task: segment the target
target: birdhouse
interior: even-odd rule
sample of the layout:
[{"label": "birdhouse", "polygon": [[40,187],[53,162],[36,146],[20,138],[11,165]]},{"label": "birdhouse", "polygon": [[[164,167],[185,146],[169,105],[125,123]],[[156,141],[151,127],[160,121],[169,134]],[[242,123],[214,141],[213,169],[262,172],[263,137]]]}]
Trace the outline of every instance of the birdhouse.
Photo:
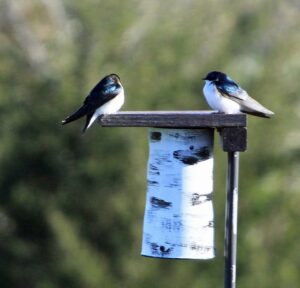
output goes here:
[{"label": "birdhouse", "polygon": [[120,112],[102,117],[100,121],[101,126],[116,127],[148,127],[149,154],[147,168],[147,182],[146,201],[143,226],[142,249],[141,253],[143,256],[174,259],[211,259],[215,256],[214,237],[213,182],[214,150],[214,130],[219,131],[222,149],[228,153],[228,167],[226,213],[225,266],[228,275],[227,279],[231,284],[235,279],[235,267],[237,220],[238,163],[238,151],[246,151],[246,116],[242,114],[228,115],[207,111],[156,111],[158,112],[145,111],[143,112]]},{"label": "birdhouse", "polygon": [[147,171],[147,190],[142,249],[142,255],[146,256],[168,258],[203,259],[208,259],[214,257],[214,221],[212,200],[213,184],[213,129],[179,129],[149,128],[149,157]]}]

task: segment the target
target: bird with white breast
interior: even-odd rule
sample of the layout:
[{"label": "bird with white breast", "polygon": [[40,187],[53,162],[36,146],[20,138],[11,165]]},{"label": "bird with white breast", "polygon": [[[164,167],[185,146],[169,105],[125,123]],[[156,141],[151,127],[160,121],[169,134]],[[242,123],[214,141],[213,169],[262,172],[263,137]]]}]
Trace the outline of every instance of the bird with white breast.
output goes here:
[{"label": "bird with white breast", "polygon": [[244,113],[266,118],[270,118],[274,113],[265,107],[249,96],[247,92],[244,90],[228,76],[224,73],[217,71],[212,71],[204,78],[205,82],[203,89],[203,93],[208,104],[213,110],[216,110],[221,113],[230,114],[237,114]]},{"label": "bird with white breast", "polygon": [[80,118],[86,116],[86,122],[82,130],[83,134],[90,127],[97,118],[107,114],[111,114],[117,112],[121,107],[124,103],[124,90],[120,80],[119,76],[115,74],[110,74],[99,81],[97,85],[91,90],[89,94],[84,101],[83,105],[75,112],[62,121],[62,125],[64,125]]}]

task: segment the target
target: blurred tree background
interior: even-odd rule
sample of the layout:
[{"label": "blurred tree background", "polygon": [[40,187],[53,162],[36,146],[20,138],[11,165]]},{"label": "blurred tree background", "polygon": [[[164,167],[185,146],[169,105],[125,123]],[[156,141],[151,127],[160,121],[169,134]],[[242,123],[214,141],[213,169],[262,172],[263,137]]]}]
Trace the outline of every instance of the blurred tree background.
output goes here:
[{"label": "blurred tree background", "polygon": [[208,110],[202,95],[202,78],[210,70],[222,70],[237,81],[256,99],[276,113],[272,121],[249,116],[248,129],[249,136],[248,151],[241,156],[238,261],[238,286],[243,288],[300,287],[300,225],[300,132],[299,128],[300,108],[299,92],[300,88],[300,5],[298,0],[213,1],[185,0],[126,0],[122,1],[78,0],[0,0],[0,117],[1,121],[0,168],[0,288],[36,287],[41,288],[67,287],[72,288],[115,287],[223,287],[223,237],[226,158],[216,138],[215,151],[215,200],[217,257],[210,261],[172,261],[140,257],[140,251],[146,184],[147,130],[137,128],[102,128],[94,124],[84,137],[79,136],[82,122],[78,121],[62,128],[59,122],[80,105],[92,87],[105,75],[111,73],[119,74],[126,90],[126,102],[122,110]]}]

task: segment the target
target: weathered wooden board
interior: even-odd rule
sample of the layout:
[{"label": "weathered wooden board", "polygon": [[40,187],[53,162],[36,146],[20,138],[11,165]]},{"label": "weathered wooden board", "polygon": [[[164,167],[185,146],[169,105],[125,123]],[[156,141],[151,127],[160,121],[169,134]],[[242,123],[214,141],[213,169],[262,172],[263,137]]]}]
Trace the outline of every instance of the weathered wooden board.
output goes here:
[{"label": "weathered wooden board", "polygon": [[214,257],[214,219],[212,199],[213,185],[213,129],[174,129],[152,128],[149,131],[149,154],[147,178],[148,184],[144,222],[142,250],[142,255],[146,256],[164,258],[199,259],[209,259]]},{"label": "weathered wooden board", "polygon": [[203,128],[217,128],[220,133],[222,147],[225,152],[240,151],[245,151],[247,147],[247,132],[246,128],[247,122],[246,114],[226,114],[218,113],[215,111],[126,111],[124,112],[119,112],[115,114],[106,115],[98,119],[101,126],[108,127],[152,127],[175,128],[184,128],[188,129]]},{"label": "weathered wooden board", "polygon": [[99,121],[102,126],[117,127],[154,127],[177,128],[209,128],[236,127],[246,127],[246,115],[242,114],[224,114],[213,111],[127,111],[125,112],[120,112],[113,114],[103,116]]}]

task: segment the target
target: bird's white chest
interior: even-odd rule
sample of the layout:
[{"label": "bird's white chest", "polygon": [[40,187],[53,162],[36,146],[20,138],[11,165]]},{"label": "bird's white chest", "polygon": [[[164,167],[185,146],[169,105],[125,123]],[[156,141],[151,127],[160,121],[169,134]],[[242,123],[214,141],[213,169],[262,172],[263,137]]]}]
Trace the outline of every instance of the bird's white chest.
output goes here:
[{"label": "bird's white chest", "polygon": [[123,91],[120,93],[114,98],[108,102],[104,104],[96,110],[96,112],[98,115],[107,114],[111,114],[116,112],[121,108],[124,103],[125,96],[124,95],[124,91]]},{"label": "bird's white chest", "polygon": [[225,97],[221,95],[215,86],[211,81],[206,80],[203,89],[203,93],[208,104],[212,109],[221,112],[228,114],[242,113],[240,111],[240,105],[236,102]]}]

